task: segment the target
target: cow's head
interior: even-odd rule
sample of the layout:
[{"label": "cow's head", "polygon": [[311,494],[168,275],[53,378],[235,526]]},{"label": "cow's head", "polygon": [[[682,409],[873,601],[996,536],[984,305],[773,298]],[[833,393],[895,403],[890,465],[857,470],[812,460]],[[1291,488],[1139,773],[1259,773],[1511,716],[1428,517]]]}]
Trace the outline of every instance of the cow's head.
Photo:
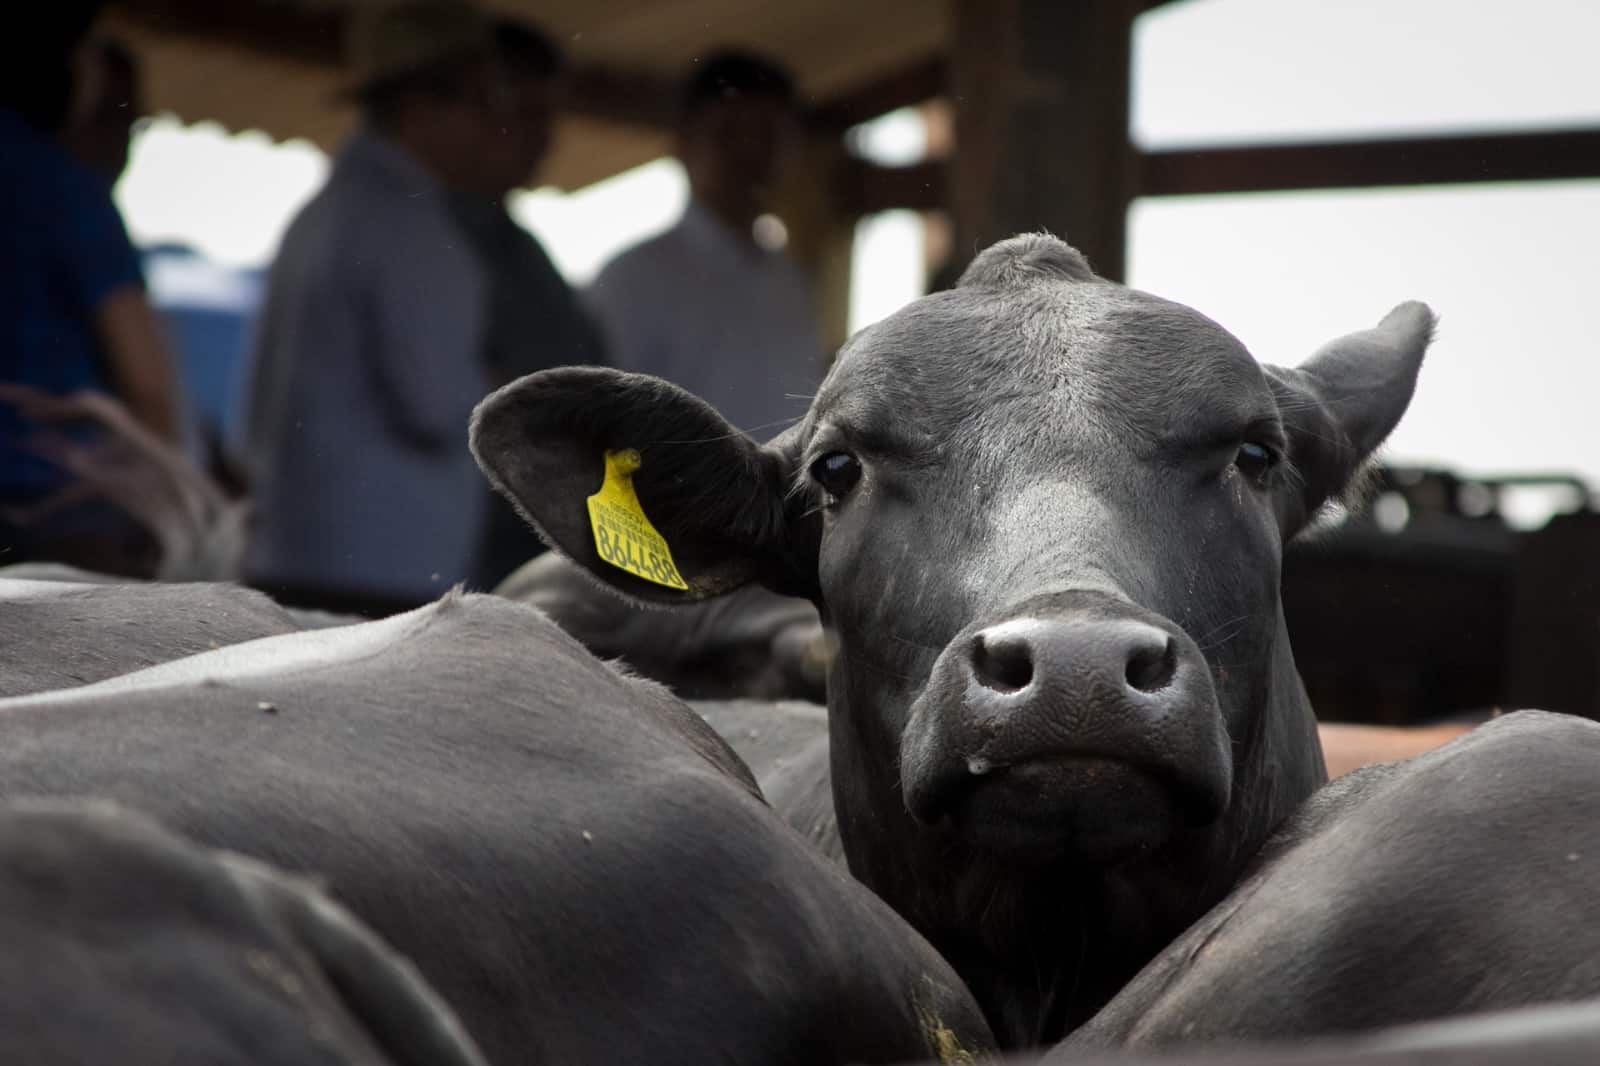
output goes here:
[{"label": "cow's head", "polygon": [[[1185,924],[1227,887],[1269,828],[1324,777],[1312,719],[1291,663],[1277,598],[1282,545],[1347,484],[1406,409],[1434,319],[1422,304],[1401,305],[1373,329],[1333,342],[1296,371],[1262,366],[1224,329],[1188,308],[1096,278],[1078,253],[1048,236],[1005,241],[980,255],[955,289],[923,299],[859,334],[843,349],[803,422],[764,447],[741,435],[704,403],[659,380],[596,369],[550,370],[507,387],[479,408],[472,439],[480,464],[555,546],[625,592],[653,601],[705,597],[751,581],[816,599],[839,644],[829,685],[836,802],[851,867],[934,937],[994,911],[1013,914],[1007,871],[1017,894],[1067,878],[1118,882],[1119,897],[1162,896],[1163,919]],[[643,509],[670,546],[686,591],[640,580],[599,558],[584,501],[601,483],[603,453],[626,447],[643,455],[633,480]],[[1012,933],[988,928],[977,936],[998,948]]]}]

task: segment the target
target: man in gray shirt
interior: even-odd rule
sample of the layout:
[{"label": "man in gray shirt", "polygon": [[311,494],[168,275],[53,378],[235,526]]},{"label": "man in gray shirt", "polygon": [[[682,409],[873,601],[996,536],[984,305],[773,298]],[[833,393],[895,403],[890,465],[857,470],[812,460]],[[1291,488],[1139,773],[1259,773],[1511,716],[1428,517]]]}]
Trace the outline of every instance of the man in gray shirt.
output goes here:
[{"label": "man in gray shirt", "polygon": [[446,190],[470,185],[484,139],[510,121],[509,104],[488,18],[463,2],[413,0],[362,12],[350,41],[362,124],[338,154],[327,183],[292,222],[272,268],[250,369],[245,456],[255,495],[257,522],[246,571],[249,580],[287,601],[380,613],[433,598],[466,575],[486,504],[482,481],[467,446],[468,415],[489,386],[482,359],[488,290],[484,272],[452,218]]}]

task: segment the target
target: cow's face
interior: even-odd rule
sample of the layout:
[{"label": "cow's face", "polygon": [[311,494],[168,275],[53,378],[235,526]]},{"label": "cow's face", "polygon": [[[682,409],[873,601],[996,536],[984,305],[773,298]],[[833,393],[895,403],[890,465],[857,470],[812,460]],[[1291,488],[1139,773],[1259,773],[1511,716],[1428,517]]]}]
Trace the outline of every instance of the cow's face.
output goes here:
[{"label": "cow's face", "polygon": [[838,638],[837,685],[866,758],[894,772],[906,810],[922,825],[1025,861],[1049,861],[1067,853],[1106,863],[1159,844],[1183,826],[1211,823],[1229,802],[1233,776],[1230,737],[1248,734],[1275,636],[1281,536],[1274,493],[1292,473],[1284,460],[1288,445],[1272,390],[1256,362],[1230,334],[1186,308],[1111,284],[1046,274],[1023,285],[994,284],[983,262],[960,288],[918,303],[858,336],[842,351],[799,436],[798,487],[820,516],[819,596]]},{"label": "cow's face", "polygon": [[[1281,546],[1349,477],[1398,419],[1408,400],[1433,319],[1419,304],[1399,308],[1377,329],[1336,342],[1300,371],[1263,370],[1228,332],[1189,309],[1094,278],[1076,252],[1049,238],[1027,237],[990,248],[953,291],[924,299],[856,337],[842,352],[803,423],[764,448],[742,437],[702,403],[656,380],[598,370],[558,370],[523,380],[486,401],[474,425],[474,447],[486,470],[559,548],[623,590],[654,600],[710,595],[751,579],[815,598],[838,637],[830,694],[841,827],[854,866],[862,849],[914,835],[945,856],[953,843],[1024,867],[1048,862],[1109,868],[1214,822],[1238,802],[1244,765],[1318,758],[1307,728],[1304,753],[1261,753],[1285,657],[1277,593]],[[625,447],[643,454],[633,482],[644,510],[671,547],[688,591],[647,583],[599,559],[583,504],[601,483],[602,454]]]}]

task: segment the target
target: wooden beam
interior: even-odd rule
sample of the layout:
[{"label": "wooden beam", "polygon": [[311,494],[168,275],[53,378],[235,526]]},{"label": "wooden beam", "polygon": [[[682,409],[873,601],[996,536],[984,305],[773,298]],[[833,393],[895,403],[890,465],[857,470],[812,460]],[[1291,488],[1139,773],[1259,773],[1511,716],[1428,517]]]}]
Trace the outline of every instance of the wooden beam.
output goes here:
[{"label": "wooden beam", "polygon": [[678,87],[673,81],[637,71],[625,71],[591,65],[577,65],[572,69],[564,110],[587,117],[660,130],[671,129],[676,122]]},{"label": "wooden beam", "polygon": [[1159,196],[1504,181],[1552,180],[1600,177],[1600,129],[1547,132],[1486,134],[1463,136],[1145,152],[1140,160],[1140,195]]},{"label": "wooden beam", "polygon": [[807,117],[807,126],[817,133],[841,133],[850,127],[898,109],[922,103],[943,93],[946,87],[946,65],[943,56],[931,56],[862,85],[813,107]]},{"label": "wooden beam", "polygon": [[855,217],[893,209],[938,210],[946,204],[949,195],[948,166],[942,161],[932,161],[905,166],[886,167],[858,159],[849,159],[840,169],[836,182],[837,202],[841,211]]},{"label": "wooden beam", "polygon": [[1104,277],[1120,279],[1124,264],[1126,210],[1134,193],[1137,160],[1127,137],[1132,26],[1144,0],[948,0],[952,5],[951,94],[956,106],[956,153],[952,161],[950,197],[957,253],[966,255],[1012,233],[1045,229],[1069,239]]},{"label": "wooden beam", "polygon": [[[1138,196],[1165,196],[1491,182],[1584,179],[1600,178],[1600,129],[1575,130],[1293,145],[1226,147],[1149,152],[1139,155]],[[840,202],[855,214],[894,209],[933,210],[943,206],[947,178],[940,163],[928,162],[908,167],[886,168],[857,160],[840,175]]]},{"label": "wooden beam", "polygon": [[836,191],[840,184],[839,176],[850,164],[840,137],[813,135],[804,137],[800,158],[788,167],[775,198],[774,213],[786,223],[789,239],[787,252],[807,277],[825,350],[832,353],[847,337],[852,253],[855,217],[841,210]]}]

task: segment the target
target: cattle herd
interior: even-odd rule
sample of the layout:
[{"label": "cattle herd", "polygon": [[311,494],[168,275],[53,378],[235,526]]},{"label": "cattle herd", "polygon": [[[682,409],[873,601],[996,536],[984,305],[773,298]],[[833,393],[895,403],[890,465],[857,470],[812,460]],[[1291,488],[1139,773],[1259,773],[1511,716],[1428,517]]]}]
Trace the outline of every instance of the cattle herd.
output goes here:
[{"label": "cattle herd", "polygon": [[0,570],[0,1054],[17,1063],[654,1063],[817,1064],[930,1062],[1322,1064],[1600,1062],[1600,725],[1573,717],[1520,710],[1405,760],[1368,765],[1328,782],[1323,738],[1296,672],[1278,592],[1283,546],[1347,493],[1408,405],[1435,320],[1410,303],[1288,369],[1258,363],[1233,337],[1194,310],[1097,278],[1076,251],[1050,237],[1025,235],[983,252],[959,283],[861,332],[844,348],[803,420],[764,446],[737,432],[705,402],[657,379],[598,368],[551,369],[508,385],[479,405],[469,439],[483,472],[555,549],[490,595],[456,592],[415,611],[371,622],[297,613],[233,584],[124,584],[45,567]]}]

